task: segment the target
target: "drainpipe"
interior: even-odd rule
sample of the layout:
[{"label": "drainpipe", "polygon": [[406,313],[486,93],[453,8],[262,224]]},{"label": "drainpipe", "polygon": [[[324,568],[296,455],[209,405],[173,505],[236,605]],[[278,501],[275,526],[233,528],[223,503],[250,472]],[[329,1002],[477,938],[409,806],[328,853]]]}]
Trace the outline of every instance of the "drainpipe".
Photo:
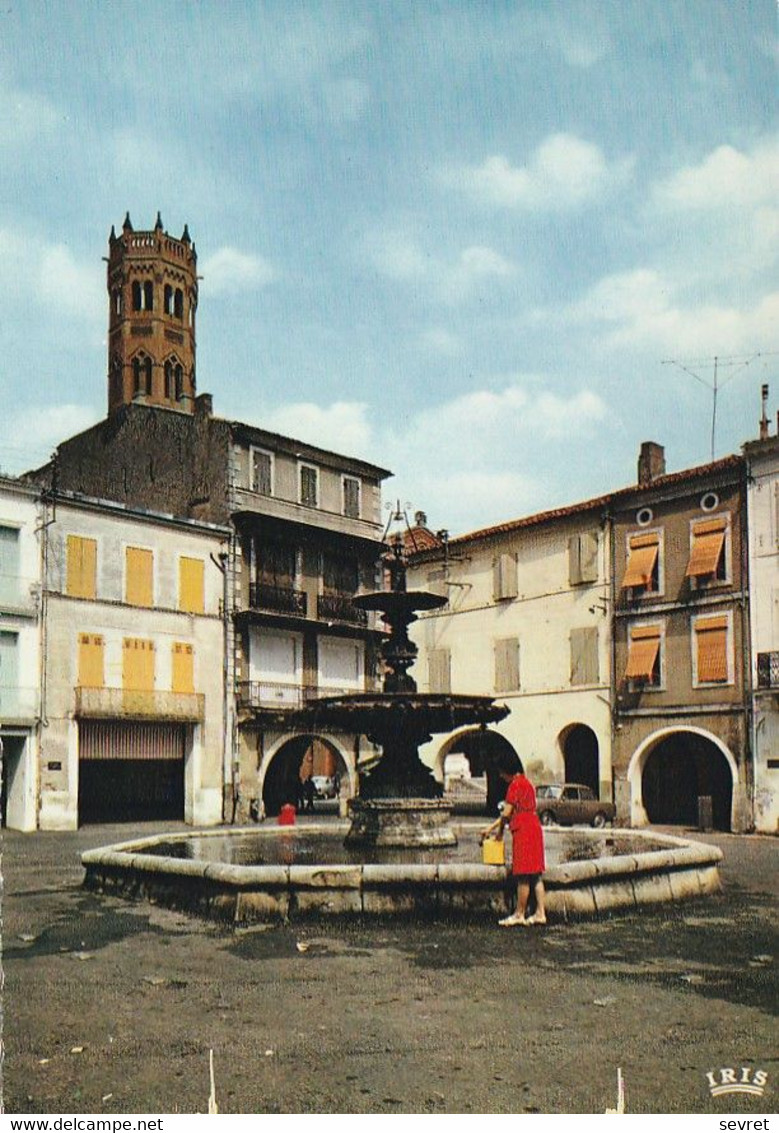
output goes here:
[{"label": "drainpipe", "polygon": [[234,821],[237,804],[237,795],[232,756],[232,715],[230,711],[230,643],[229,572],[230,551],[220,551],[218,556],[210,555],[212,561],[222,575],[223,581],[222,610],[223,636],[223,660],[222,664],[223,676],[223,758],[222,789],[223,799],[222,806],[223,818],[227,818],[225,811],[224,784],[232,783],[232,810],[231,821]]},{"label": "drainpipe", "polygon": [[757,805],[757,781],[755,763],[757,751],[751,640],[751,549],[749,545],[749,470],[745,467],[742,482],[744,505],[739,509],[740,521],[741,561],[741,589],[743,597],[740,603],[741,611],[741,665],[743,676],[743,692],[745,711],[745,761],[744,772],[750,811],[748,818],[750,831],[755,829]]}]

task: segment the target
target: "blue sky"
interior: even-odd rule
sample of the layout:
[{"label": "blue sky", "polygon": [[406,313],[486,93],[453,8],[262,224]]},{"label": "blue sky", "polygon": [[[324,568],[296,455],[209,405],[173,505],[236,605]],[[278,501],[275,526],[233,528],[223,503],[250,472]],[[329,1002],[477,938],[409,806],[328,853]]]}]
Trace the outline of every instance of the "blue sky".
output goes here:
[{"label": "blue sky", "polygon": [[245,420],[391,467],[385,496],[427,511],[431,525],[459,532],[598,493],[633,481],[639,443],[646,438],[665,444],[669,471],[710,458],[713,358],[721,358],[715,455],[725,455],[756,434],[761,383],[772,384],[771,411],[779,405],[779,134],[776,111],[777,32],[775,0],[587,0],[299,2],[101,3],[71,1],[5,6],[0,20],[0,467],[15,472],[44,460],[58,440],[105,415],[107,310],[104,263],[108,234],[129,209],[135,228],[152,228],[158,208],[172,235],[188,224],[199,253],[198,388],[213,392],[218,415]]}]

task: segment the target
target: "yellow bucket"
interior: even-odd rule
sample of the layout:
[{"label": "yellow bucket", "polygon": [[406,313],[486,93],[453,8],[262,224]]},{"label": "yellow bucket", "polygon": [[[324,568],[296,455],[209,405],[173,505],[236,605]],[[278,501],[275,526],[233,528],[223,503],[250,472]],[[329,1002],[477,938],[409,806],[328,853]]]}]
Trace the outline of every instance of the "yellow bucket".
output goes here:
[{"label": "yellow bucket", "polygon": [[483,841],[482,846],[483,863],[486,865],[497,865],[501,866],[505,865],[505,849],[503,840],[488,838]]}]

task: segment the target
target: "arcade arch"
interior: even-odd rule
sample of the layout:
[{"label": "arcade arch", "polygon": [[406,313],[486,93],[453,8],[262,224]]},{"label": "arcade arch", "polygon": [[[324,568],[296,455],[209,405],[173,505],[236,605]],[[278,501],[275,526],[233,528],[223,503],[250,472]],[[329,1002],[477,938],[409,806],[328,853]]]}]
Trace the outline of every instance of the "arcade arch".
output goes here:
[{"label": "arcade arch", "polygon": [[557,738],[563,759],[565,782],[582,784],[590,787],[598,798],[600,793],[599,745],[597,735],[589,726],[576,722],[564,729]]},{"label": "arcade arch", "polygon": [[484,728],[475,728],[462,731],[449,738],[440,749],[435,759],[434,774],[438,781],[445,782],[446,764],[450,757],[463,757],[467,760],[472,778],[486,778],[485,812],[492,815],[505,795],[506,785],[493,770],[493,762],[496,756],[505,751],[518,755],[512,744],[500,734]]},{"label": "arcade arch", "polygon": [[343,784],[348,784],[348,792],[350,796],[356,793],[356,779],[352,760],[347,752],[332,738],[316,734],[304,734],[284,737],[265,754],[260,770],[260,784],[264,813],[268,816],[275,816],[286,802],[296,806],[300,797],[300,782],[313,775],[338,776]]},{"label": "arcade arch", "polygon": [[699,820],[698,800],[702,795],[711,797],[714,829],[728,831],[732,829],[737,781],[737,766],[733,755],[718,738],[701,729],[688,726],[664,729],[647,738],[633,754],[628,770],[631,800],[631,825],[654,824],[696,826]]}]

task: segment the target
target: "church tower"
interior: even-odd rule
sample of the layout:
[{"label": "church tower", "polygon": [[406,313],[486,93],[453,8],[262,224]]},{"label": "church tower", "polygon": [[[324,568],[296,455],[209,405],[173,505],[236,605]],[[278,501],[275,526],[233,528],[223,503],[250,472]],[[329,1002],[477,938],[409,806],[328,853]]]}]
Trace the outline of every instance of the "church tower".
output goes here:
[{"label": "church tower", "polygon": [[111,229],[107,265],[107,284],[109,297],[108,372],[108,413],[112,413],[122,406],[134,402],[193,413],[196,387],[195,366],[195,318],[197,303],[197,255],[186,225],[180,240],[165,233],[159,212],[153,231],[134,231],[128,212],[119,236]]}]

